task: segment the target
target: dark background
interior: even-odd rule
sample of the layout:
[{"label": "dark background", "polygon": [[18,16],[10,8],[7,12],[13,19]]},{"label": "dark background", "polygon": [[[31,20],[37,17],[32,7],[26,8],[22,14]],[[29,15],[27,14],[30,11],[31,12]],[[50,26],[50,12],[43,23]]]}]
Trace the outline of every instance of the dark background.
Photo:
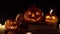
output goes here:
[{"label": "dark background", "polygon": [[[59,17],[60,17],[59,15],[60,11],[60,2],[57,0],[21,0],[17,1],[19,0],[15,1],[11,0],[5,1],[7,0],[3,0],[1,1],[0,2],[0,23],[4,24],[4,23],[6,20],[12,18],[10,19],[15,19],[16,15],[19,13],[23,13],[34,4],[36,4],[36,6],[42,10],[44,14],[47,14],[48,12],[48,10],[49,12],[51,8],[54,9],[55,14]],[[58,23],[59,25],[59,22]]]}]

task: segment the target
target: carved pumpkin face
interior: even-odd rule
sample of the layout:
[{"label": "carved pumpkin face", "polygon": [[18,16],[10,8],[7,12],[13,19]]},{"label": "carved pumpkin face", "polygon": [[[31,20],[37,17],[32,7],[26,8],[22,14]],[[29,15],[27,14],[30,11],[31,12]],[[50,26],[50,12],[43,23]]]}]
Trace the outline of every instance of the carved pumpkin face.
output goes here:
[{"label": "carved pumpkin face", "polygon": [[5,26],[6,30],[9,29],[13,29],[13,30],[17,29],[17,26],[16,23],[17,25],[16,21],[12,20],[13,19],[9,19],[5,21]]},{"label": "carved pumpkin face", "polygon": [[36,22],[40,21],[42,17],[42,13],[41,10],[33,9],[31,10],[29,10],[25,12],[24,16],[24,20],[27,21],[32,22]]},{"label": "carved pumpkin face", "polygon": [[45,20],[45,21],[49,23],[54,24],[58,21],[58,17],[54,15],[46,15]]}]

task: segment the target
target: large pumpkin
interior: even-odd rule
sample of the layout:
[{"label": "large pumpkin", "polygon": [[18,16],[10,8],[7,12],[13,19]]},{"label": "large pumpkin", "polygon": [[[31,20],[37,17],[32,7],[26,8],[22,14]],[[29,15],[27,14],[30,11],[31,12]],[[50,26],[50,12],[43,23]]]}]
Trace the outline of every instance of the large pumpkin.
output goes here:
[{"label": "large pumpkin", "polygon": [[13,30],[17,29],[17,24],[15,20],[9,19],[5,21],[5,26],[6,30]]},{"label": "large pumpkin", "polygon": [[45,21],[48,23],[52,24],[56,24],[58,21],[58,17],[55,15],[49,15],[51,14],[45,16]]},{"label": "large pumpkin", "polygon": [[41,10],[37,8],[35,7],[37,6],[34,6],[32,7],[25,12],[24,15],[24,20],[27,22],[37,22],[42,20],[42,15],[43,15]]}]

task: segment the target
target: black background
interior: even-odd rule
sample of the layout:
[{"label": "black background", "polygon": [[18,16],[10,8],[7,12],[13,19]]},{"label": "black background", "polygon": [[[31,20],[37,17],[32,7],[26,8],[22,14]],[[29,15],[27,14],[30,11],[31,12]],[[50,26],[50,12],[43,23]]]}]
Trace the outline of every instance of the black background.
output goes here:
[{"label": "black background", "polygon": [[[36,4],[37,7],[41,9],[44,14],[45,14],[49,13],[47,12],[50,11],[51,8],[55,10],[54,11],[59,18],[60,16],[59,17],[60,9],[60,2],[57,0],[20,0],[12,1],[14,0],[9,0],[5,1],[7,0],[3,0],[1,1],[0,2],[0,23],[4,24],[5,21],[10,18],[12,19],[16,19],[15,18],[18,13],[23,13],[34,4]],[[59,25],[59,22],[58,23]]]}]

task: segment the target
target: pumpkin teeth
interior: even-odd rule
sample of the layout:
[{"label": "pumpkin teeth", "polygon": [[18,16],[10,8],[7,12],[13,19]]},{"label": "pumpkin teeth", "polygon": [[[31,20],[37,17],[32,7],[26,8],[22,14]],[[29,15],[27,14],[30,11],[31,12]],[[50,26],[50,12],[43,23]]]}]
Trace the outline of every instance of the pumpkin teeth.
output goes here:
[{"label": "pumpkin teeth", "polygon": [[11,26],[10,29],[11,27],[11,29],[15,27]]},{"label": "pumpkin teeth", "polygon": [[33,20],[34,22],[34,19],[30,19]]},{"label": "pumpkin teeth", "polygon": [[37,21],[35,19],[31,19],[31,21]]},{"label": "pumpkin teeth", "polygon": [[33,20],[35,19],[30,19]]}]

